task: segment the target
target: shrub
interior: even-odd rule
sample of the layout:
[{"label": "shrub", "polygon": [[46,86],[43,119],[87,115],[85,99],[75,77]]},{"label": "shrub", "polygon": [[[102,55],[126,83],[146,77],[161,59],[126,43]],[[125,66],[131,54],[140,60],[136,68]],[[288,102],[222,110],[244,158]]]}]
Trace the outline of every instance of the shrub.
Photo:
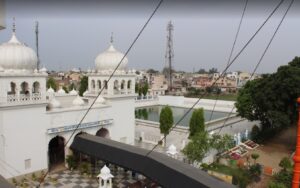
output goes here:
[{"label": "shrub", "polygon": [[91,171],[91,167],[90,163],[86,162],[82,162],[79,166],[79,170],[81,174],[89,174]]},{"label": "shrub", "polygon": [[66,161],[68,165],[69,169],[75,169],[77,166],[77,164],[74,156],[73,155],[69,155],[66,157]]}]

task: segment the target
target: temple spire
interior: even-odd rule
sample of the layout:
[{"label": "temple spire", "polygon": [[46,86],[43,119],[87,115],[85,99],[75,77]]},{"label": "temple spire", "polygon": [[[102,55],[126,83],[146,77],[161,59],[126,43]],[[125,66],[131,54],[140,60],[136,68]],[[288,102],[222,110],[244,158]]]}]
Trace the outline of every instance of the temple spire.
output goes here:
[{"label": "temple spire", "polygon": [[111,37],[110,42],[112,45],[113,41],[113,32],[111,32]]},{"label": "temple spire", "polygon": [[12,30],[14,34],[16,30],[15,20],[15,17],[13,17],[13,23]]}]

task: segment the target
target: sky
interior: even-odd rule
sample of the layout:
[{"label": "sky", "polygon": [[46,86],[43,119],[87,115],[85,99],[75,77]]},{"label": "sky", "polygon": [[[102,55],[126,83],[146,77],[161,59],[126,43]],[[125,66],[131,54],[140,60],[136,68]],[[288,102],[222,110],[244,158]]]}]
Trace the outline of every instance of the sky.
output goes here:
[{"label": "sky", "polygon": [[[25,1],[17,0],[5,0],[5,15],[6,29],[0,31],[0,42],[6,42],[11,37],[13,16],[16,20],[16,31],[18,39],[35,49],[35,22],[39,21],[39,48],[41,64],[49,70],[68,70],[74,68],[80,68],[84,70],[95,67],[94,62],[97,55],[108,48],[111,35],[113,31],[115,48],[122,52],[126,51],[158,3],[158,0],[136,0],[126,1],[106,0],[95,1],[63,0],[41,1],[29,0]],[[225,67],[234,39],[244,6],[246,0],[229,0],[225,1],[217,0],[200,0],[196,1],[188,0],[165,0],[127,56],[129,60],[128,68],[162,70],[165,65],[166,37],[166,26],[170,19],[174,25],[173,41],[174,53],[174,70],[190,71],[197,71],[201,68],[207,69],[215,67],[222,71]],[[300,56],[300,2],[296,1],[293,5],[285,20],[279,30],[270,48],[256,73],[272,73],[281,65],[285,65],[296,56]],[[286,0],[254,40],[228,70],[232,71],[252,71],[276,28],[290,0]],[[249,0],[235,50],[234,55],[238,52],[276,6],[280,0],[266,0],[262,3],[257,0]]]}]

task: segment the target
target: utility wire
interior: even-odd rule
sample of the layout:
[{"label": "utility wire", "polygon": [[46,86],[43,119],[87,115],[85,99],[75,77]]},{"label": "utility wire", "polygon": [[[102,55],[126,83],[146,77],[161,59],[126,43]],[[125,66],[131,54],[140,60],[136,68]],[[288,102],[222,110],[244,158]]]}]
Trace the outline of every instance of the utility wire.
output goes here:
[{"label": "utility wire", "polygon": [[[282,18],[274,32],[269,42],[260,58],[253,71],[250,76],[249,81],[253,78],[254,75],[262,61],[271,44],[277,33],[285,18],[290,9],[294,2],[294,0],[291,0],[290,4],[289,4],[287,9],[284,14]],[[231,115],[232,114],[235,107],[234,105],[231,111],[227,117],[226,122],[225,120],[222,126],[219,130],[218,134],[220,134],[221,131],[225,125],[227,121],[227,120]]]},{"label": "utility wire", "polygon": [[[229,64],[233,54],[233,52],[235,48],[236,42],[239,35],[240,30],[243,20],[246,9],[248,4],[248,0],[246,0],[245,3],[241,18],[239,23],[235,37],[230,53],[229,57],[227,61],[227,67],[228,65]],[[211,113],[209,121],[211,121],[213,116],[213,114],[215,110],[216,105],[219,98],[220,93],[218,93],[216,97],[214,105],[212,110]],[[225,75],[224,76],[225,78]]]},{"label": "utility wire", "polygon": [[[22,173],[11,165],[7,163],[7,162],[0,158],[0,162],[0,166],[4,167],[4,168],[6,171],[7,172],[13,177],[18,176],[16,175],[21,175]],[[26,177],[23,178],[29,181],[28,182],[34,183],[33,184],[34,186],[35,182],[31,180]],[[15,171],[16,172],[13,172],[17,174],[13,174],[11,170]],[[10,170],[7,168],[6,167],[6,166],[10,168]],[[3,164],[1,164],[2,161]]]},{"label": "utility wire", "polygon": [[[159,8],[163,2],[165,0],[160,0],[159,2],[150,16],[142,27],[138,34],[133,41],[125,53],[120,61],[111,74],[108,79],[107,82],[108,83],[114,75],[117,70],[124,59],[128,54],[136,42],[139,38],[142,33],[148,24]],[[65,142],[64,147],[66,147],[69,142],[81,124],[93,106],[98,98],[101,94],[105,87],[102,87],[102,88],[85,113],[80,121],[76,127],[73,131],[66,143]],[[42,183],[49,172],[49,170],[48,169],[44,176],[40,181],[38,186],[36,187],[40,187],[41,183]]]},{"label": "utility wire", "polygon": [[[251,42],[263,27],[273,15],[276,11],[281,5],[284,1],[285,0],[281,0],[278,4],[270,14],[267,18],[261,25],[258,29],[247,42],[243,47],[224,69],[220,77],[219,77],[213,82],[212,86],[214,86],[216,83],[221,77],[235,61],[245,49]],[[170,133],[191,111],[198,103],[207,93],[207,91],[201,95],[197,100],[176,123],[176,124],[172,126],[169,132]],[[158,145],[157,143],[145,156],[148,156]],[[160,142],[166,138],[166,135],[164,135],[162,139],[158,142]]]}]

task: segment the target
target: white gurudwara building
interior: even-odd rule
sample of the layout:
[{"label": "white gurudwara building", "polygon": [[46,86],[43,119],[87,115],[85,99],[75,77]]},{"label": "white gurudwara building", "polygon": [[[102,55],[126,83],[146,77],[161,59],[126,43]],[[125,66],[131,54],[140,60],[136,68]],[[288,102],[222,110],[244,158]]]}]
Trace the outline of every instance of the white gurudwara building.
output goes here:
[{"label": "white gurudwara building", "polygon": [[[110,76],[113,70],[118,64],[124,55],[116,50],[111,42],[108,49],[96,57],[95,62],[95,70],[88,70],[88,89],[81,98],[75,90],[67,94],[61,88],[56,92],[51,88],[46,88],[47,70],[44,68],[37,70],[37,65],[38,59],[35,51],[18,40],[14,28],[10,41],[0,44],[0,161],[13,167],[20,173],[11,175],[6,168],[0,168],[0,174],[7,178],[50,168],[58,163],[65,161],[66,156],[73,152],[68,148],[72,142],[75,135],[83,132],[104,137],[129,144],[134,144],[134,131],[135,127],[134,106],[134,99],[136,95],[134,91],[135,81],[135,72],[126,69],[128,59],[125,57],[112,78]],[[102,92],[70,141],[68,140],[89,107],[94,101],[101,90]],[[67,147],[63,148],[67,142]]]}]

